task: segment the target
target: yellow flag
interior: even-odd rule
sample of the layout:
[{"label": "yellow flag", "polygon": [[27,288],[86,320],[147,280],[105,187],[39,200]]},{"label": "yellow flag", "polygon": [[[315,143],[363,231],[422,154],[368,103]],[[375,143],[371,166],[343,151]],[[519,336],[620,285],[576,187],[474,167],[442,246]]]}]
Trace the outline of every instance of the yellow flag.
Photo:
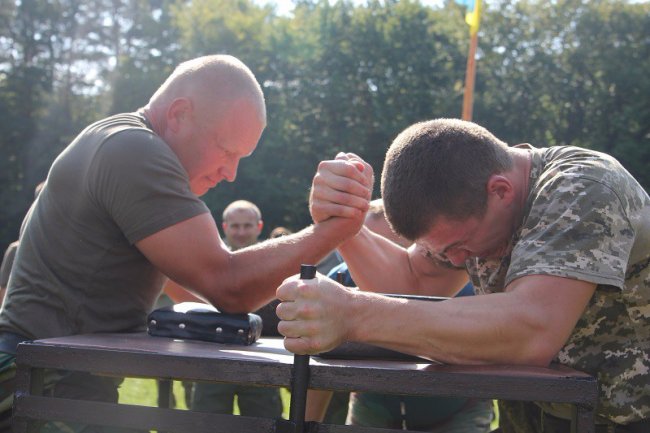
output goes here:
[{"label": "yellow flag", "polygon": [[465,19],[466,23],[470,26],[470,34],[474,34],[478,32],[480,24],[481,6],[481,0],[456,0],[456,3],[467,7],[466,12]]},{"label": "yellow flag", "polygon": [[468,7],[465,18],[466,22],[470,27],[470,34],[474,34],[478,32],[480,25],[481,4],[481,0],[474,0],[474,7],[471,11]]}]

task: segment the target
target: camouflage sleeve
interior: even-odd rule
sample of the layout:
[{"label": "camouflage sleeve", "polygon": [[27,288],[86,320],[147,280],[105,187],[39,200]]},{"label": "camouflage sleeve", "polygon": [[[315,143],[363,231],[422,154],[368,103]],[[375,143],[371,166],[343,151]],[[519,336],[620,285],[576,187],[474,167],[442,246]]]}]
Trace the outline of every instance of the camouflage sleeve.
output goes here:
[{"label": "camouflage sleeve", "polygon": [[506,279],[506,285],[517,278],[528,275],[551,275],[576,279],[623,288],[627,263],[634,240],[634,233],[618,195],[611,188],[596,180],[575,175],[555,176],[533,192],[532,204],[512,253],[511,262]]}]

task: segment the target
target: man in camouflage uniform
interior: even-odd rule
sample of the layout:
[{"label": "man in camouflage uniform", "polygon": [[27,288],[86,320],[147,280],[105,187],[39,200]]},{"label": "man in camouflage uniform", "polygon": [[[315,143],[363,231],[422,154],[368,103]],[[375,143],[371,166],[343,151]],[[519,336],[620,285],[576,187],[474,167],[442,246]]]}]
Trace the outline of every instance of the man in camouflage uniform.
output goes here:
[{"label": "man in camouflage uniform", "polygon": [[[552,360],[596,376],[600,385],[597,431],[650,432],[650,197],[635,180],[614,158],[604,154],[574,147],[535,148],[527,144],[509,147],[479,125],[457,120],[441,119],[412,125],[399,135],[389,149],[382,175],[382,194],[393,230],[417,244],[407,250],[383,242],[364,229],[339,247],[359,286],[367,290],[418,293],[425,287],[437,287],[440,295],[451,295],[459,290],[468,272],[479,296],[452,299],[442,303],[419,303],[346,289],[323,278],[312,282],[289,279],[278,289],[280,326],[288,349],[298,353],[317,353],[333,348],[344,340],[366,342],[450,363],[506,363],[547,366]],[[501,414],[503,432],[568,432],[566,405],[503,404]],[[345,189],[345,173],[336,165],[340,160],[321,165],[312,193],[312,216],[316,222],[344,215],[339,210],[356,201],[355,191]],[[357,254],[374,246],[382,255]]]}]

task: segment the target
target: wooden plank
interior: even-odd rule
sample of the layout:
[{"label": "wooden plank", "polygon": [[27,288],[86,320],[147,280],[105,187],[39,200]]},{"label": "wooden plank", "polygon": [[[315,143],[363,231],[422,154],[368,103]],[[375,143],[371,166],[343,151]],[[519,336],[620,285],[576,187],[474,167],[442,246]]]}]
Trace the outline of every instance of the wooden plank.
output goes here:
[{"label": "wooden plank", "polygon": [[489,398],[516,400],[578,403],[593,407],[598,397],[598,387],[595,379],[587,375],[562,368],[556,370],[517,366],[448,366],[432,365],[414,370],[401,370],[395,371],[388,368],[342,366],[324,368],[318,365],[312,365],[312,376],[310,384],[311,388],[324,389],[343,390],[352,388],[359,391],[415,395],[434,395],[454,397]]},{"label": "wooden plank", "polygon": [[[54,420],[127,428],[185,433],[230,433],[235,432],[276,433],[283,430],[277,426],[284,421],[272,419],[229,415],[121,404],[20,395],[17,399],[17,408],[14,415],[16,424],[25,425],[27,420],[49,421]],[[321,423],[309,423],[308,433],[350,433],[352,428],[355,433],[416,433],[411,431],[368,427],[319,424]]]},{"label": "wooden plank", "polygon": [[[292,355],[279,346],[277,338],[257,346],[235,346],[196,342],[167,341],[163,339],[136,334],[130,337],[101,335],[96,340],[85,336],[78,338],[69,337],[23,344],[19,347],[18,362],[40,367],[68,369],[114,375],[152,377],[166,379],[227,382],[235,379],[241,384],[271,386],[290,386]],[[518,366],[455,366],[405,361],[340,360],[312,358],[310,364],[312,375],[310,387],[314,389],[349,390],[415,395],[436,395],[453,397],[492,398],[515,400],[530,400],[554,402],[572,402],[590,406],[596,401],[598,392],[596,380],[589,375],[558,365],[549,368]]]},{"label": "wooden plank", "polygon": [[265,432],[272,433],[275,429],[275,420],[267,418],[261,418],[238,416],[192,411],[90,401],[30,396],[18,396],[16,401],[14,417],[19,419],[46,420],[53,420],[84,423],[95,425],[108,425],[122,428],[149,429],[187,433],[227,433],[248,431],[253,432]]},{"label": "wooden plank", "polygon": [[[276,423],[272,421],[188,411],[179,416],[176,410],[32,396],[35,374],[41,368],[55,368],[129,377],[148,377],[166,380],[221,381],[261,386],[290,386],[293,355],[285,350],[281,339],[262,339],[252,346],[240,346],[152,337],[143,334],[103,334],[65,337],[24,343],[19,345],[17,357],[19,386],[16,402],[17,426],[24,430],[24,420],[54,419],[168,431],[189,431],[204,431],[195,427],[196,421],[212,432],[229,431],[290,431],[293,426],[286,421]],[[364,359],[348,360],[313,357],[310,361],[310,388],[317,389],[376,392],[408,395],[462,397],[572,403],[576,405],[574,428],[580,432],[592,433],[595,406],[598,398],[598,386],[594,377],[557,364],[548,368],[517,366],[453,366],[427,362],[418,359],[401,361]],[[349,431],[349,426],[310,425],[311,432],[334,433]],[[365,433],[355,425],[354,432]]]},{"label": "wooden plank", "polygon": [[17,356],[17,363],[43,368],[63,369],[90,372],[98,374],[137,377],[153,377],[163,379],[206,381],[231,381],[236,378],[238,383],[255,385],[276,386],[289,386],[292,364],[279,362],[273,358],[257,357],[253,354],[249,356],[235,355],[222,352],[223,356],[202,357],[196,354],[185,355],[181,353],[159,353],[135,350],[131,351],[102,348],[50,345],[35,342],[20,345]]}]

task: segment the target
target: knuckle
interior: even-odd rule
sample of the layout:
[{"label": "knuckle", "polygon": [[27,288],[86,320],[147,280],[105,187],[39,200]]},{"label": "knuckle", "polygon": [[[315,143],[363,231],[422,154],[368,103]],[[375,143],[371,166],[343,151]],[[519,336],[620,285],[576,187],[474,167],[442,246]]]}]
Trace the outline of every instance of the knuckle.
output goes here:
[{"label": "knuckle", "polygon": [[[319,172],[317,172],[314,177],[312,181],[313,186],[316,187],[317,187],[323,184],[324,182],[323,175]],[[312,188],[312,192],[314,191]]]},{"label": "knuckle", "polygon": [[318,339],[314,338],[310,338],[305,341],[305,351],[311,353],[312,353],[316,352],[320,350],[320,347]]}]

